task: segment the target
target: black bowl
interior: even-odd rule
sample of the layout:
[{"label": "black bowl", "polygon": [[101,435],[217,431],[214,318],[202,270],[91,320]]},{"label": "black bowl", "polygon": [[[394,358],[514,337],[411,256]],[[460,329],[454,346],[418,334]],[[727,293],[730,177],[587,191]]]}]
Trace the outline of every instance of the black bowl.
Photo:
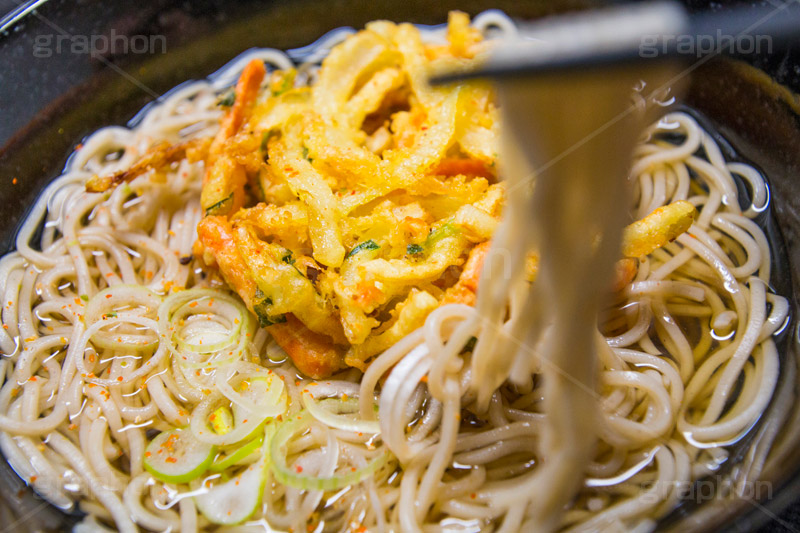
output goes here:
[{"label": "black bowl", "polygon": [[[361,27],[370,20],[386,19],[424,24],[444,23],[448,10],[459,9],[474,15],[489,8],[499,8],[515,18],[528,19],[610,3],[590,0],[498,0],[491,2],[472,0],[360,0],[281,0],[257,2],[246,0],[71,2],[64,0],[37,0],[18,5],[17,0],[0,0],[0,9],[12,10],[0,23],[0,203],[4,214],[0,222],[0,251],[10,250],[19,223],[47,182],[59,174],[67,156],[82,138],[102,126],[125,123],[150,101],[185,80],[204,78],[246,49],[254,47],[297,48],[312,42],[327,32],[341,26]],[[800,88],[800,53],[792,50],[775,54],[765,50],[736,61],[714,58],[695,69],[684,100],[730,142],[732,149],[765,171],[771,187],[776,224],[786,243],[786,254],[779,258],[783,290],[798,302],[800,266],[800,130],[800,99],[793,93]],[[667,530],[710,530],[752,531],[800,496],[800,405],[791,411],[762,473],[770,488],[762,502],[728,499],[682,506],[660,524]],[[62,513],[36,496],[4,462],[0,462],[0,522],[4,531],[69,530],[79,517]],[[700,0],[684,0],[689,10],[728,9],[734,4]],[[797,365],[796,335],[794,330],[781,358],[784,367]],[[793,394],[799,384],[786,373],[780,385]],[[128,37],[126,49],[115,36]],[[88,53],[93,41],[96,53]]]}]

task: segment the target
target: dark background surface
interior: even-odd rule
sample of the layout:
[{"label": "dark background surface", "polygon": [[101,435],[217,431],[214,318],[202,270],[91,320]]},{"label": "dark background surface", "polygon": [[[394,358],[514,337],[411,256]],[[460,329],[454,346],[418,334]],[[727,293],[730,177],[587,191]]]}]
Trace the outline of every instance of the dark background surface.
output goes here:
[{"label": "dark background surface", "polygon": [[[133,57],[111,53],[98,57],[62,50],[58,55],[59,69],[42,68],[45,61],[53,65],[53,58],[36,58],[30,43],[18,44],[22,39],[0,37],[0,189],[16,188],[10,199],[20,204],[0,217],[0,252],[8,248],[23,206],[30,205],[46,179],[51,178],[63,164],[67,154],[82,138],[103,125],[124,123],[131,116],[131,112],[182,81],[197,76],[199,65],[203,65],[207,74],[220,67],[240,51],[255,46],[291,48],[309,44],[308,35],[318,36],[335,27],[351,25],[359,27],[367,21],[379,18],[409,20],[408,14],[419,3],[421,13],[431,12],[428,0],[406,0],[402,3],[366,0],[354,12],[352,3],[341,0],[318,2],[279,0],[272,2],[275,18],[302,11],[302,16],[288,16],[283,24],[270,24],[271,33],[263,33],[262,18],[247,19],[250,2],[149,0],[127,1],[52,0],[41,7],[35,31],[60,35],[109,35],[109,28],[126,35],[165,35],[168,55],[150,54],[145,57]],[[800,502],[796,502],[759,531],[800,532]],[[493,5],[527,16],[540,16],[553,10],[546,0],[528,2],[521,7],[518,1],[500,0]],[[793,62],[784,58],[760,58],[761,64],[777,74],[778,80],[797,89],[800,69],[782,69],[769,61]],[[437,8],[440,13],[457,8],[474,13],[484,10],[487,2],[441,0]],[[13,178],[31,171],[34,166],[44,175],[35,182],[12,185]],[[15,0],[0,0],[0,15],[16,10],[21,3]],[[202,47],[204,36],[215,32],[224,33],[214,41],[224,46]],[[96,77],[105,91],[97,92],[85,80]],[[96,110],[88,117],[80,111],[90,101]],[[240,30],[227,33],[223,26],[235,20]],[[567,0],[559,5],[570,7],[594,3]],[[58,120],[58,128],[49,128],[43,135],[41,125]],[[21,148],[27,153],[27,158],[9,157]],[[34,31],[24,24],[12,31],[21,32]],[[709,3],[690,0],[689,5],[700,6]],[[269,12],[262,1],[258,12]],[[13,529],[28,530],[23,522]],[[423,18],[412,22],[435,22]],[[291,3],[300,7],[285,8]]]}]

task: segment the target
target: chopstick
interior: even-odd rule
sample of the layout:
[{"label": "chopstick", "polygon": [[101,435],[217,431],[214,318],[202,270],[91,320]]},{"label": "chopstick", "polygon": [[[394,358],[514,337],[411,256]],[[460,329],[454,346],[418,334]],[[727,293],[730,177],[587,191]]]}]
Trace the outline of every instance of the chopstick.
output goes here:
[{"label": "chopstick", "polygon": [[712,54],[740,56],[763,51],[770,53],[783,50],[800,40],[800,0],[789,0],[779,6],[740,7],[718,12],[687,13],[681,5],[673,2],[658,2],[630,5],[554,17],[519,25],[519,37],[506,39],[485,58],[476,69],[435,73],[429,80],[433,86],[473,78],[503,78],[527,76],[564,71],[611,67],[617,65],[664,60],[693,60]]}]

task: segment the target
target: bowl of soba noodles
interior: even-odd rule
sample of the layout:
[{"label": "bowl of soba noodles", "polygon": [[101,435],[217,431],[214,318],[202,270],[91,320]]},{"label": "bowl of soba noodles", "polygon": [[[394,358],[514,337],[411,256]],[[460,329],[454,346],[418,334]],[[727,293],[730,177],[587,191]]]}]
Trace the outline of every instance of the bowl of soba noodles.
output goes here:
[{"label": "bowl of soba noodles", "polygon": [[[607,275],[569,279],[537,245],[528,200],[537,196],[536,176],[514,181],[501,141],[503,114],[496,87],[480,79],[431,88],[430,72],[468,67],[518,31],[520,22],[600,6],[593,2],[520,3],[516,2],[230,2],[78,5],[52,0],[21,5],[0,21],[0,53],[6,64],[0,89],[0,192],[6,215],[1,222],[0,515],[7,531],[527,532],[533,531],[751,531],[777,516],[797,498],[800,464],[796,318],[800,256],[796,174],[800,166],[800,58],[757,41],[739,58],[695,61],[689,78],[643,98],[645,82],[630,86],[631,101],[657,111],[634,145],[627,186],[614,211],[625,223]],[[551,347],[566,323],[584,325],[587,333],[556,360]],[[588,226],[563,237],[588,249],[603,246]],[[566,317],[567,301],[587,303]],[[713,6],[690,1],[689,11]]]}]

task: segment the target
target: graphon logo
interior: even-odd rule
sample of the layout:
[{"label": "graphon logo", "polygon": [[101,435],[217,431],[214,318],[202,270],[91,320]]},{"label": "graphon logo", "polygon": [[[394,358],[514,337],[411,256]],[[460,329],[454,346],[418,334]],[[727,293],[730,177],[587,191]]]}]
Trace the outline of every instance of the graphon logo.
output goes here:
[{"label": "graphon logo", "polygon": [[729,477],[716,476],[694,481],[657,481],[646,486],[647,491],[642,495],[643,501],[654,504],[662,502],[671,492],[678,501],[692,502],[699,504],[711,501],[736,500],[763,501],[772,499],[773,495],[772,482],[760,480],[749,480],[743,483],[735,484]]},{"label": "graphon logo", "polygon": [[758,35],[740,34],[735,36],[724,34],[718,29],[716,34],[651,35],[643,36],[639,46],[639,56],[645,58],[653,58],[673,52],[682,55],[700,57],[715,52],[720,52],[732,55],[742,55],[766,53],[772,53],[772,38],[768,35]]},{"label": "graphon logo", "polygon": [[108,35],[82,35],[40,34],[34,39],[33,54],[35,58],[48,58],[56,54],[66,54],[89,55],[93,57],[102,57],[120,54],[166,54],[166,37],[162,35],[126,35],[118,34],[112,29]]}]

